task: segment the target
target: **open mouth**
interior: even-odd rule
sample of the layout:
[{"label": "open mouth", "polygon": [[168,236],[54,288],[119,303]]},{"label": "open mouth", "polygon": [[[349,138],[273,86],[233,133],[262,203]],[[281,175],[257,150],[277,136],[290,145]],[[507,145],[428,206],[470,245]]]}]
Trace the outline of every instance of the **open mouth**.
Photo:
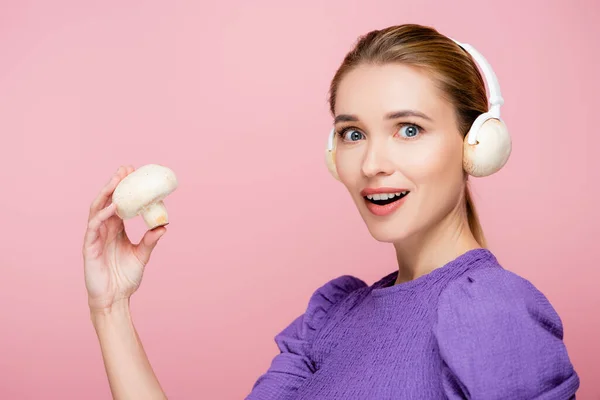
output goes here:
[{"label": "open mouth", "polygon": [[367,201],[376,205],[382,206],[393,203],[401,199],[410,193],[409,191],[402,191],[404,192],[391,193],[387,193],[368,195],[364,197]]}]

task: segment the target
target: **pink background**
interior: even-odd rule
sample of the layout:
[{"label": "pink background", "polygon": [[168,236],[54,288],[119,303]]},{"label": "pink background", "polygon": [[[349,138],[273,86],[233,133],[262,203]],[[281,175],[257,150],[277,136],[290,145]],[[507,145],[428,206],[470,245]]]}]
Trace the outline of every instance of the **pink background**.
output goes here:
[{"label": "pink background", "polygon": [[[141,288],[132,301],[135,321],[153,365],[171,399],[242,399],[277,352],[273,337],[304,310],[311,292],[331,278],[351,273],[371,283],[396,268],[393,247],[373,241],[345,189],[329,177],[322,159],[330,122],[326,101],[327,86],[338,64],[360,34],[389,25],[410,22],[431,25],[453,38],[475,45],[489,59],[498,74],[506,102],[502,112],[513,134],[514,151],[507,167],[497,175],[473,181],[476,200],[491,247],[505,267],[529,279],[546,294],[563,319],[567,346],[582,381],[579,399],[599,398],[600,327],[597,254],[600,234],[600,216],[595,198],[600,180],[600,135],[594,126],[600,106],[598,2],[591,1],[418,1],[279,1],[179,2],[4,1],[0,7],[0,131],[3,153],[0,159],[2,226],[0,230],[0,397],[4,399],[105,399],[110,397],[96,337],[89,319],[82,270],[81,245],[90,201],[120,164],[161,163],[175,169],[181,186],[167,201],[172,223],[154,254]],[[134,241],[140,239],[143,227],[139,219],[126,222]]]}]

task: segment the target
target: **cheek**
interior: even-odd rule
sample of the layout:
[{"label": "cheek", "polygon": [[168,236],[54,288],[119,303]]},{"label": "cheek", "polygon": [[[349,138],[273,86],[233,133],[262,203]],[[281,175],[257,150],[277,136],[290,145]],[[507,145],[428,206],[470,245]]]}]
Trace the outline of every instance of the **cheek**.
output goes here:
[{"label": "cheek", "polygon": [[438,189],[449,185],[454,185],[462,180],[463,175],[462,168],[462,140],[445,140],[439,135],[435,138],[429,138],[413,145],[403,156],[403,169],[406,175],[418,188],[420,185],[435,184]]},{"label": "cheek", "polygon": [[360,152],[355,149],[345,149],[341,150],[338,150],[336,154],[336,168],[341,181],[344,185],[350,189],[358,185],[361,175],[361,157]]}]

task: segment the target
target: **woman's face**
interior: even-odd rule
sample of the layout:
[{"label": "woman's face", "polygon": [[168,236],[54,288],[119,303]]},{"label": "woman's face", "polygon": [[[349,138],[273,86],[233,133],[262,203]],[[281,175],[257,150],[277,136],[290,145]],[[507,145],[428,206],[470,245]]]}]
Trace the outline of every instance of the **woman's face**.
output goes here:
[{"label": "woman's face", "polygon": [[350,193],[370,232],[376,240],[384,242],[398,242],[415,234],[424,232],[441,221],[459,206],[464,188],[464,176],[462,164],[463,140],[458,130],[456,117],[452,104],[447,101],[426,72],[407,65],[397,64],[381,65],[362,65],[348,73],[339,84],[335,106],[336,152],[336,166],[340,179]]}]

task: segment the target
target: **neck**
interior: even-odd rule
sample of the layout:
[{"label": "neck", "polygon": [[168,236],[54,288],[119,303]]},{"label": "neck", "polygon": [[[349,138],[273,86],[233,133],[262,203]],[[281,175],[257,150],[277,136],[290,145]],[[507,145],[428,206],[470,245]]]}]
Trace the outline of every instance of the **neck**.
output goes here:
[{"label": "neck", "polygon": [[399,268],[396,284],[412,280],[428,273],[444,265],[470,250],[482,247],[476,240],[468,225],[467,217],[462,208],[458,206],[440,222],[429,228],[402,241],[394,244]]}]

